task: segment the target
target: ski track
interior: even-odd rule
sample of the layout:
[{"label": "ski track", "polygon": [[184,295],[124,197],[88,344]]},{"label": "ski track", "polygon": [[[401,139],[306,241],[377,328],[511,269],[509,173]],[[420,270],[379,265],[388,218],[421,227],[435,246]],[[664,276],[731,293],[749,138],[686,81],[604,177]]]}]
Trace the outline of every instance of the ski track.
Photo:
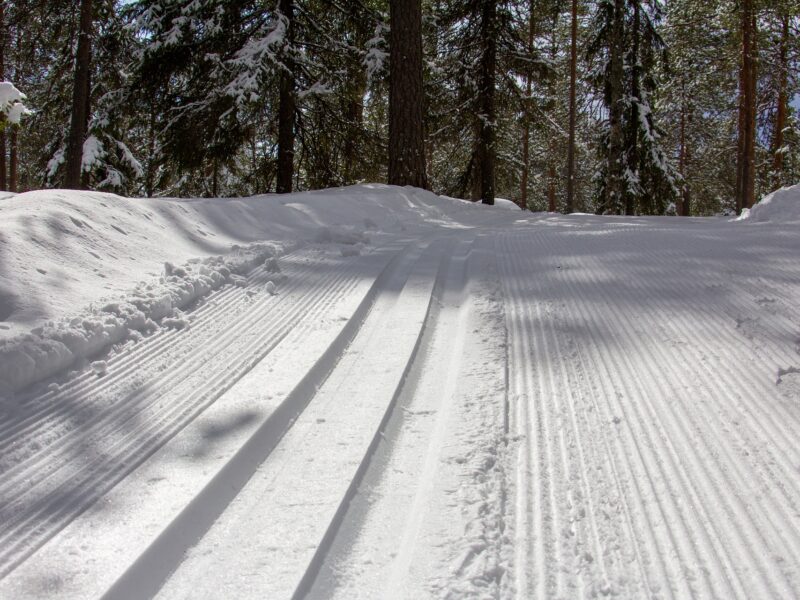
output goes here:
[{"label": "ski track", "polygon": [[369,469],[307,598],[502,598],[508,594],[507,580],[506,493],[507,478],[504,470],[506,446],[505,350],[502,320],[496,281],[485,281],[485,273],[495,271],[496,257],[485,241],[468,237],[457,246],[450,259],[442,285],[434,289],[434,300],[419,352],[402,389],[398,405]]},{"label": "ski track", "polygon": [[[155,382],[106,408],[96,409],[105,404],[92,385],[83,385],[76,402],[84,401],[89,406],[75,416],[72,410],[73,399],[40,421],[43,432],[36,428],[27,431],[27,438],[38,444],[54,428],[59,430],[50,443],[4,472],[0,492],[0,555],[1,573],[6,573],[131,471],[225,391],[302,320],[313,322],[334,302],[348,293],[363,274],[355,265],[357,261],[336,259],[330,264],[315,255],[313,266],[324,270],[312,286],[304,282],[302,265],[294,272],[286,268],[287,284],[279,293],[247,306],[230,327],[221,331],[215,320],[229,309],[228,303],[223,301],[210,308],[202,318],[213,331],[196,341],[192,327],[181,335],[167,334],[167,345],[180,346],[179,359],[185,359],[178,367],[158,376],[165,363],[163,355],[150,361],[155,367]],[[234,288],[235,301],[248,303],[246,290]],[[110,361],[108,377],[114,377],[115,363]],[[255,281],[270,279],[262,271]],[[104,386],[104,378],[95,379],[99,387]],[[108,398],[114,398],[113,387]]]},{"label": "ski track", "polygon": [[[102,378],[86,367],[24,391],[0,424],[0,582],[140,466],[161,456],[172,440],[247,375],[254,387],[295,353],[323,322],[339,333],[322,356],[306,357],[313,370],[280,404],[279,433],[252,466],[239,454],[224,465],[237,483],[222,495],[217,479],[194,498],[208,523],[182,513],[105,592],[106,596],[324,598],[481,598],[558,599],[587,598],[800,598],[800,409],[794,377],[800,368],[800,304],[796,241],[784,230],[767,242],[756,230],[735,229],[742,243],[731,244],[732,224],[648,219],[587,221],[533,216],[496,229],[452,229],[420,239],[396,238],[360,257],[333,256],[336,248],[302,248],[280,258],[280,275],[257,267],[241,287],[225,286],[186,311],[188,329],[158,331],[111,352]],[[358,308],[346,325],[336,307],[359,294]],[[264,291],[266,281],[277,282],[277,296]]]},{"label": "ski track", "polygon": [[[517,592],[524,597],[573,597],[612,593],[632,597],[666,594],[677,597],[795,597],[798,589],[797,571],[799,534],[797,452],[789,433],[799,422],[782,404],[763,409],[765,398],[774,397],[774,381],[746,375],[744,370],[729,366],[753,361],[725,316],[753,311],[747,304],[764,291],[746,282],[722,301],[708,306],[691,301],[699,287],[723,285],[726,273],[712,264],[702,278],[681,277],[681,257],[659,248],[645,253],[646,272],[626,265],[625,252],[642,252],[643,243],[632,235],[611,248],[600,247],[594,256],[569,257],[570,248],[550,232],[532,236],[507,236],[505,274],[510,336],[514,428],[521,437],[517,475],[517,570]],[[575,548],[608,546],[616,531],[633,554],[614,572],[618,557],[603,557],[612,564],[595,572],[575,562],[581,551],[552,545],[567,524],[575,525],[575,487],[588,494],[585,506],[590,523],[568,533],[576,538]],[[784,310],[782,328],[757,332],[765,341],[757,356],[765,363],[784,364],[792,361],[789,311]],[[596,507],[616,495],[621,501],[618,523],[604,529]],[[659,281],[688,283],[670,290],[689,304],[681,309],[647,286]],[[580,399],[587,390],[590,410],[605,417],[582,431],[580,423],[591,416]],[[620,308],[618,294],[611,295],[612,281],[629,289]],[[647,327],[636,327],[636,311],[647,305]],[[586,458],[606,455],[596,471],[587,468]],[[606,430],[630,426],[630,434],[606,435]],[[553,390],[553,375],[572,392]],[[636,561],[638,577],[624,567]],[[567,475],[577,467],[577,479],[570,483]],[[571,331],[582,333],[577,345]],[[635,377],[621,378],[619,373],[636,373]],[[731,348],[723,358],[714,353]],[[690,331],[694,336],[675,344]],[[693,385],[683,384],[688,374]]]},{"label": "ski track", "polygon": [[[434,287],[441,276],[440,262],[452,243],[443,240],[432,242],[430,250],[423,250],[424,261],[417,256],[397,272],[337,364],[302,414],[222,517],[190,553],[159,593],[163,597],[217,597],[220,592],[234,595],[245,584],[249,593],[263,597],[303,597],[312,583],[381,437],[395,404],[399,388],[414,359],[426,322]],[[193,582],[199,574],[210,571],[206,560],[217,549],[239,547],[241,551],[225,552],[224,564],[213,564],[213,589],[197,590]],[[395,346],[381,361],[376,351],[397,331]],[[321,487],[317,498],[308,499],[302,481]],[[336,402],[348,397],[352,403],[348,411],[341,411]],[[271,557],[280,556],[281,560],[269,560],[259,552],[248,552],[252,547],[261,548]],[[355,369],[363,369],[372,375],[361,382],[355,375]],[[245,540],[241,539],[245,531],[259,531]],[[401,335],[397,328],[398,322],[406,325]],[[329,434],[331,426],[339,433],[335,437]]]}]

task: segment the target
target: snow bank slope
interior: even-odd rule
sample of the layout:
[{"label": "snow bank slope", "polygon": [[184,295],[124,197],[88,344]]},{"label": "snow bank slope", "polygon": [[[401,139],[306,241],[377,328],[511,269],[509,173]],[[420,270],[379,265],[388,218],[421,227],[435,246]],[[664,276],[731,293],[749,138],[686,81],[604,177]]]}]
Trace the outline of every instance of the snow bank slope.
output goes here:
[{"label": "snow bank slope", "polygon": [[37,191],[0,198],[0,372],[0,396],[48,376],[138,331],[152,329],[159,318],[178,318],[172,324],[181,325],[178,310],[270,258],[305,242],[343,245],[342,254],[359,253],[357,245],[368,241],[370,230],[401,233],[427,227],[465,227],[464,222],[487,217],[471,203],[440,198],[424,191],[379,185],[368,185],[287,196],[268,195],[242,199],[130,199],[108,194],[61,190]]},{"label": "snow bank slope", "polygon": [[747,212],[742,215],[741,219],[753,222],[792,223],[800,223],[800,185],[795,185],[777,190],[767,195]]}]

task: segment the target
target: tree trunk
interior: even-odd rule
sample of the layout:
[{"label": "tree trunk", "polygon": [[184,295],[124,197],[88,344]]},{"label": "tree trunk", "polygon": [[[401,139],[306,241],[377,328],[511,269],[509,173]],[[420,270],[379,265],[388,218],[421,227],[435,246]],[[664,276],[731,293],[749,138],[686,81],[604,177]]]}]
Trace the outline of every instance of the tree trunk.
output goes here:
[{"label": "tree trunk", "polygon": [[389,107],[389,167],[388,184],[427,188],[424,135],[423,110],[424,99],[423,76],[422,17],[421,0],[390,0],[390,84]]},{"label": "tree trunk", "polygon": [[12,127],[10,138],[10,155],[9,174],[8,187],[9,191],[16,193],[18,190],[18,134],[17,127],[16,125]]},{"label": "tree trunk", "polygon": [[740,72],[739,133],[737,167],[736,211],[738,215],[743,209],[752,207],[755,195],[755,154],[756,100],[755,95],[756,89],[755,42],[756,26],[752,0],[743,0],[742,15],[742,56]]},{"label": "tree trunk", "polygon": [[602,205],[598,208],[601,213],[613,213],[617,214],[621,213],[625,185],[623,177],[624,173],[624,143],[623,120],[624,100],[623,96],[624,76],[624,12],[625,0],[614,0],[612,27],[609,46],[610,73],[608,105],[609,116],[608,163],[608,171],[605,194]]},{"label": "tree trunk", "polygon": [[783,132],[786,126],[788,97],[787,93],[789,68],[788,59],[789,27],[789,16],[785,13],[782,17],[782,29],[779,56],[779,74],[777,106],[773,142],[773,185],[776,189],[782,185],[783,163],[783,154],[782,149],[784,142]]},{"label": "tree trunk", "polygon": [[555,162],[556,151],[553,134],[551,136],[549,144],[550,155],[548,161],[548,191],[547,195],[548,199],[548,212],[557,212],[556,188],[557,182],[557,170]]},{"label": "tree trunk", "polygon": [[[523,210],[528,209],[528,187],[530,164],[530,108],[533,75],[531,67],[529,66],[526,73],[526,93],[523,118],[523,138],[522,142],[523,162],[523,168],[521,176],[521,183],[520,206]],[[535,22],[534,18],[535,10],[535,0],[530,0],[529,5],[529,11],[527,55],[529,60],[532,59],[534,50],[533,45],[535,34]]]},{"label": "tree trunk", "polygon": [[344,183],[349,185],[355,182],[359,176],[358,167],[360,160],[360,146],[359,141],[362,137],[364,118],[364,96],[366,89],[366,74],[363,68],[356,68],[349,73],[348,82],[345,93],[346,113],[348,134],[344,142],[343,154],[344,164]]},{"label": "tree trunk", "polygon": [[[8,181],[9,191],[16,193],[18,190],[18,173],[19,157],[18,134],[19,125],[14,125],[11,130],[10,139],[9,162],[9,176]],[[16,27],[15,54],[14,81],[17,82],[21,80],[21,74],[20,65],[21,61],[22,33],[22,28]]]},{"label": "tree trunk", "polygon": [[[628,153],[628,167],[638,169],[640,162],[638,144],[639,122],[639,101],[641,101],[641,87],[640,83],[641,77],[639,62],[640,28],[640,5],[639,0],[632,0],[633,12],[631,39],[631,99],[629,121],[628,125],[629,131],[629,137],[626,149]],[[631,216],[635,214],[636,206],[636,198],[627,185],[624,190],[625,206],[625,214]]]},{"label": "tree trunk", "polygon": [[75,66],[71,120],[67,142],[64,187],[70,189],[81,189],[82,158],[83,145],[86,135],[88,112],[88,96],[90,61],[90,54],[92,38],[92,0],[81,0],[80,9],[80,26]]},{"label": "tree trunk", "polygon": [[[283,57],[284,67],[281,73],[279,94],[277,180],[276,189],[277,193],[291,193],[293,188],[295,131],[294,124],[296,106],[294,66],[292,57],[286,52]],[[279,0],[279,11],[288,20],[286,48],[292,49],[294,39],[294,0]]]},{"label": "tree trunk", "polygon": [[745,204],[747,208],[751,208],[755,202],[756,159],[755,154],[757,119],[757,29],[755,10],[751,17],[750,33],[751,43],[748,97],[747,107],[748,135],[746,140],[747,168],[745,183]]},{"label": "tree trunk", "polygon": [[[7,151],[6,142],[6,131],[5,133],[6,122],[5,115],[0,115],[0,190],[7,191],[7,180],[6,176],[7,172],[6,155]],[[4,1],[0,3],[0,82],[5,80],[5,43],[6,37],[5,16]]]},{"label": "tree trunk", "polygon": [[678,169],[683,181],[678,213],[681,216],[690,216],[690,189],[688,183],[686,182],[690,153],[686,136],[687,125],[691,118],[691,114],[687,105],[685,91],[682,87],[681,100],[680,125],[679,140],[679,162]]},{"label": "tree trunk", "polygon": [[571,213],[575,211],[575,148],[576,126],[576,100],[577,66],[577,0],[572,0],[571,15],[571,39],[570,62],[569,105],[569,130],[567,167],[566,213]]},{"label": "tree trunk", "polygon": [[495,80],[496,58],[496,21],[497,15],[496,0],[483,0],[481,8],[481,36],[482,52],[480,68],[479,99],[480,108],[479,113],[480,126],[479,147],[479,159],[481,178],[481,199],[484,204],[494,205],[495,196]]}]

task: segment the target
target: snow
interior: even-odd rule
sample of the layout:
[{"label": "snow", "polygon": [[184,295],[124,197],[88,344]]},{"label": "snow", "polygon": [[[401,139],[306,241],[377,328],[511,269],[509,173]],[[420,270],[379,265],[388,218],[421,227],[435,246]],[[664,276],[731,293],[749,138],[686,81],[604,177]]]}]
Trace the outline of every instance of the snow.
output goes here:
[{"label": "snow", "polygon": [[794,597],[800,589],[800,477],[796,432],[800,426],[800,186],[780,190],[762,200],[743,218],[626,217],[524,212],[502,198],[492,207],[409,188],[366,185],[308,193],[235,199],[129,199],[107,194],[57,190],[2,195],[0,208],[0,598],[426,597],[492,598]]},{"label": "snow", "polygon": [[737,220],[761,223],[765,222],[780,223],[800,223],[800,185],[795,185],[777,190],[769,194],[754,205],[752,209],[745,209]]},{"label": "snow", "polygon": [[10,82],[3,80],[0,84],[0,113],[4,114],[9,123],[15,124],[19,124],[22,117],[30,112],[23,104],[26,96],[22,93]]}]

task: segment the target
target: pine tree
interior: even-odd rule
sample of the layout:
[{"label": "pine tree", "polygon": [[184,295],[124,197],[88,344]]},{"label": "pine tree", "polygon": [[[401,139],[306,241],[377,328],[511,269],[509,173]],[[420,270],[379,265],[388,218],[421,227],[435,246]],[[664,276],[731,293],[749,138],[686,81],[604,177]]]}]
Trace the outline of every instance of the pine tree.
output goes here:
[{"label": "pine tree", "polygon": [[756,16],[752,0],[742,0],[741,17],[741,59],[739,75],[739,105],[736,191],[735,195],[737,215],[744,209],[752,207],[755,200],[755,154],[756,122],[756,77]]},{"label": "pine tree", "polygon": [[396,185],[410,185],[422,188],[427,188],[423,119],[424,94],[423,90],[422,17],[420,0],[390,0],[390,87],[389,110],[389,183]]},{"label": "pine tree", "polygon": [[92,0],[81,0],[80,7],[80,14],[79,31],[74,73],[71,119],[66,151],[64,184],[65,188],[78,189],[82,187],[82,164],[84,143],[88,126],[89,114],[90,82],[90,62],[93,22],[93,11]]},{"label": "pine tree", "polygon": [[569,101],[569,130],[566,187],[566,213],[572,213],[575,209],[575,160],[577,93],[577,70],[578,0],[571,0],[570,34]]},{"label": "pine tree", "polygon": [[608,112],[608,123],[600,144],[602,163],[599,179],[597,212],[633,215],[640,211],[649,214],[662,214],[677,196],[677,175],[661,145],[661,132],[655,125],[651,98],[657,87],[656,64],[664,48],[664,43],[656,28],[660,13],[660,4],[656,1],[646,6],[642,0],[602,0],[596,18],[597,34],[589,51],[602,57],[598,81],[602,84],[604,103]]}]

